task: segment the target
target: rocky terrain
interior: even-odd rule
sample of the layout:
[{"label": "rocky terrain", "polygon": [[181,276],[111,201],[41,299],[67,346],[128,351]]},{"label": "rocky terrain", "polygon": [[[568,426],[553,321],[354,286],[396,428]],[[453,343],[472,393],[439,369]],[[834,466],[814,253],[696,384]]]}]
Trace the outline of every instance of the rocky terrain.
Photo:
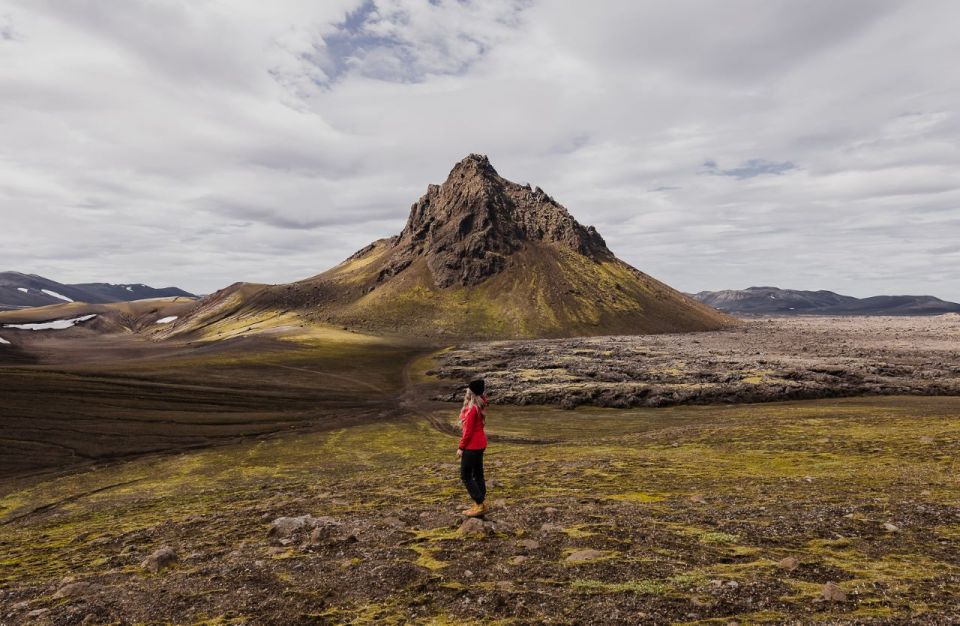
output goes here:
[{"label": "rocky terrain", "polygon": [[[465,522],[457,513],[466,503],[455,462],[456,439],[418,417],[384,420],[318,433],[298,434],[110,466],[38,483],[0,497],[0,622],[12,624],[588,624],[955,624],[960,610],[960,498],[955,465],[960,446],[959,400],[952,398],[877,398],[738,406],[623,410],[492,407],[488,417],[490,434],[517,437],[514,443],[493,439],[486,457],[491,511],[485,520]],[[551,443],[525,444],[519,439],[546,435]],[[456,413],[447,409],[434,415],[452,422]]]},{"label": "rocky terrain", "polygon": [[436,393],[439,399],[453,400],[460,394],[456,386],[473,377],[485,377],[493,402],[508,404],[552,404],[570,408],[583,404],[606,407],[656,406],[778,400],[880,394],[960,395],[960,315],[950,314],[931,317],[791,317],[756,319],[735,327],[707,333],[468,343],[438,354],[433,374],[452,383]]},{"label": "rocky terrain", "polygon": [[960,311],[960,304],[942,300],[932,296],[916,296],[908,295],[892,296],[886,295],[858,298],[823,290],[813,291],[782,289],[775,287],[751,287],[742,290],[702,291],[692,295],[695,299],[725,312],[741,315],[799,315],[806,314],[835,315],[937,315]]}]

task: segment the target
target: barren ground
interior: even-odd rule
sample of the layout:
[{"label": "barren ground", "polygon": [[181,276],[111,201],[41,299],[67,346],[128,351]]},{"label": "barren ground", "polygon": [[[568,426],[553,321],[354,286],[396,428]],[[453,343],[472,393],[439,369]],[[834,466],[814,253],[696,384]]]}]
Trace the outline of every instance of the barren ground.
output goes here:
[{"label": "barren ground", "polygon": [[[476,377],[485,377],[499,404],[554,404],[570,408],[583,404],[610,407],[653,406],[782,400],[882,394],[960,395],[960,315],[933,317],[784,317],[746,320],[740,327],[707,333],[471,343],[441,354],[432,373],[456,383]],[[454,384],[438,391],[437,398],[450,399],[458,393]]]},{"label": "barren ground", "polygon": [[[206,346],[106,343],[95,356],[78,330],[0,368],[4,392],[3,428],[40,445],[71,440],[89,459],[50,458],[56,472],[13,462],[0,490],[0,624],[407,624],[726,624],[730,623],[957,624],[960,613],[960,397],[883,396],[727,405],[621,408],[493,405],[488,418],[487,482],[492,510],[477,534],[463,534],[458,511],[467,505],[454,458],[456,405],[427,400],[452,384],[426,373],[441,368],[423,349],[334,333],[290,340],[262,336]],[[643,365],[701,352],[714,363],[729,349],[732,362],[816,363],[801,348],[832,339],[817,358],[867,361],[876,354],[921,372],[933,367],[956,376],[956,338],[926,320],[891,325],[896,340],[843,320],[766,321],[735,332],[676,337],[617,338],[479,346],[496,354],[546,345],[603,365],[575,350],[634,351]],[[145,558],[168,547],[176,559],[156,572],[144,567]],[[271,532],[274,520],[300,516],[313,528]],[[509,398],[500,386],[507,364],[487,374],[495,399]],[[789,350],[782,349],[786,333],[813,337]],[[137,450],[141,438],[158,448]]]}]

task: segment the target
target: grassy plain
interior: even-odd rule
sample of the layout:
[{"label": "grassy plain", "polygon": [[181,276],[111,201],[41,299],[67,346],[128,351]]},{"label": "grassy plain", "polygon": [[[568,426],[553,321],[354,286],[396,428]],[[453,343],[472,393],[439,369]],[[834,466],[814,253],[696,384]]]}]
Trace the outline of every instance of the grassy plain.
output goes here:
[{"label": "grassy plain", "polygon": [[[503,623],[507,624],[646,623],[946,623],[960,612],[960,489],[956,461],[960,446],[960,398],[888,397],[731,406],[617,410],[590,408],[492,407],[489,419],[488,484],[495,532],[482,538],[461,536],[457,511],[466,502],[456,476],[455,439],[416,415],[146,458],[60,476],[8,493],[0,502],[0,617],[16,624],[35,610],[40,623],[156,623]],[[283,539],[267,534],[271,519],[305,514],[332,517],[332,535]],[[140,569],[139,561],[161,546],[172,546],[180,560],[155,575]],[[820,595],[826,582],[837,583],[847,599],[827,602]],[[454,412],[438,405],[418,409],[450,422]],[[534,445],[498,441],[499,435],[551,441]],[[567,561],[569,555],[588,548],[597,551],[583,561]],[[61,594],[65,584],[87,582],[77,594]]]}]

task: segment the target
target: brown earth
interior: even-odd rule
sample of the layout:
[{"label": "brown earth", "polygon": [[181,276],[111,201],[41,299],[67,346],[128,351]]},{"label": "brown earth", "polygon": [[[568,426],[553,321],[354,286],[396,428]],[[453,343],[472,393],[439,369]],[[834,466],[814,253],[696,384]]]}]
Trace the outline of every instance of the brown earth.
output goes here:
[{"label": "brown earth", "polygon": [[[478,528],[463,534],[458,511],[467,504],[456,467],[456,405],[424,399],[446,384],[427,374],[442,357],[419,346],[340,330],[274,326],[253,333],[246,323],[211,327],[229,340],[149,342],[139,335],[103,334],[92,328],[17,334],[17,350],[28,359],[0,366],[4,435],[32,447],[6,450],[0,505],[0,623],[73,624],[193,623],[198,624],[725,624],[730,623],[951,624],[960,610],[960,494],[956,462],[960,447],[960,398],[886,397],[721,406],[611,409],[492,405],[488,415],[487,480],[492,511]],[[633,338],[644,349],[714,351],[740,346],[737,358],[806,358],[802,348],[819,342],[818,358],[881,354],[918,367],[938,354],[947,363],[957,337],[938,320],[914,320],[912,326],[868,327],[860,319],[757,323],[740,332]],[[577,363],[587,363],[625,338],[604,338],[602,352],[566,348]],[[788,337],[809,336],[788,355],[776,350]],[[502,342],[488,346],[549,346],[557,342]],[[491,397],[501,399],[497,379],[491,376]]]},{"label": "brown earth", "polygon": [[480,342],[465,344],[439,354],[432,373],[441,379],[434,397],[454,401],[464,380],[485,377],[492,401],[502,404],[551,404],[571,408],[582,404],[606,407],[654,406],[768,401],[882,394],[960,395],[960,318],[950,315],[930,317],[791,317],[750,319],[737,326],[715,332],[523,341]]},{"label": "brown earth", "polygon": [[[481,525],[465,535],[457,511],[466,504],[453,454],[457,440],[418,418],[390,420],[139,460],[45,481],[0,498],[0,622],[47,624],[191,623],[196,624],[704,624],[954,624],[960,611],[960,500],[955,459],[960,450],[960,399],[892,397],[717,407],[568,411],[538,407],[492,407],[487,419],[491,434],[515,437],[551,435],[552,444],[491,443],[486,462],[491,511]],[[456,418],[449,408],[432,416],[449,422]]]},{"label": "brown earth", "polygon": [[13,344],[0,346],[0,427],[0,494],[39,476],[145,455],[218,445],[252,437],[264,438],[293,430],[327,429],[374,419],[389,419],[397,413],[393,397],[400,392],[402,365],[423,349],[407,342],[369,337],[334,329],[313,329],[292,335],[292,330],[275,329],[266,333],[236,336],[220,341],[151,341],[142,335],[104,331],[101,325],[84,325],[66,330],[40,331],[0,331]]}]

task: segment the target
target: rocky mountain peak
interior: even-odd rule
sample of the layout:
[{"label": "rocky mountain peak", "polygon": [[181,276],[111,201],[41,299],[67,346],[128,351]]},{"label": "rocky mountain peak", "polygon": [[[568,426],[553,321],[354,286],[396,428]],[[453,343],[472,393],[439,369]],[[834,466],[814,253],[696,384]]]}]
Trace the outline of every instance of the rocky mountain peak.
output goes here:
[{"label": "rocky mountain peak", "polygon": [[508,256],[529,244],[552,244],[564,246],[594,260],[614,258],[595,228],[582,226],[568,212],[541,189],[515,183],[501,177],[485,155],[471,154],[455,165],[443,185],[430,185],[425,195],[412,205],[407,224],[395,241],[392,259],[380,274],[381,280],[401,272],[419,257],[425,257],[436,284],[441,287],[478,284],[505,268]]}]

